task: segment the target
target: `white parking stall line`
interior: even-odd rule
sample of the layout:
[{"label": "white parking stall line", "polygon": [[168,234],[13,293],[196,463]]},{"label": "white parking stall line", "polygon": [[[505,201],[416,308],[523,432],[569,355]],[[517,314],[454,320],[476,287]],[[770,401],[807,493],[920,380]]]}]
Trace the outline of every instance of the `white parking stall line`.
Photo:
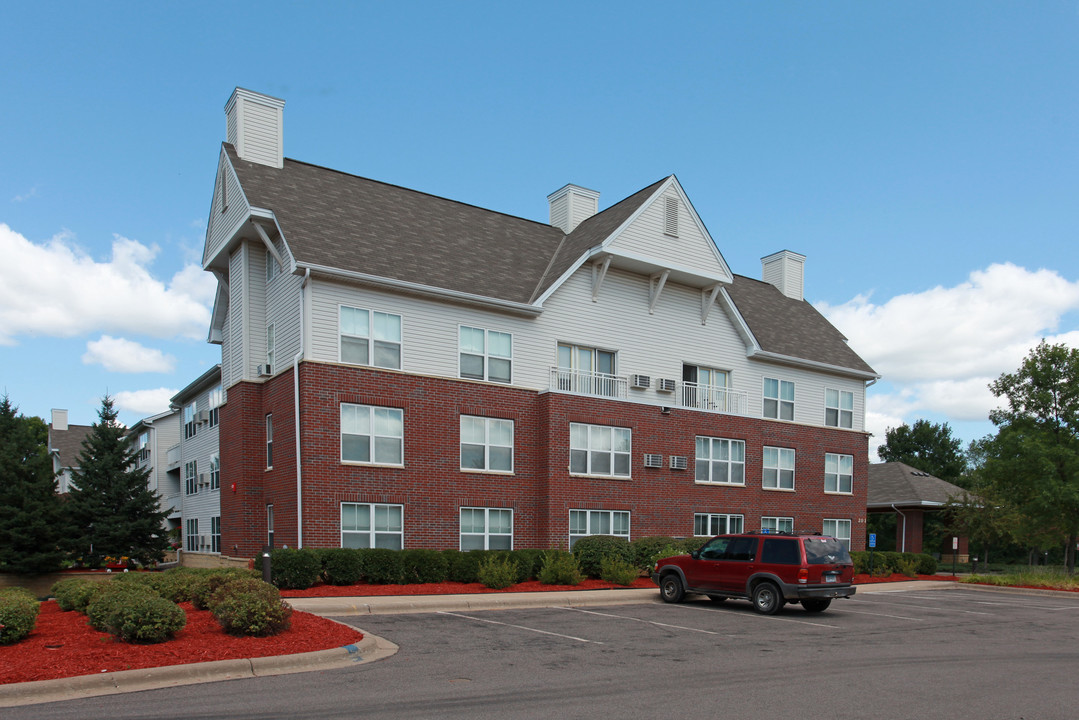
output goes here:
[{"label": "white parking stall line", "polygon": [[[771,620],[801,624],[834,629],[839,629],[840,626],[801,620],[778,616],[768,616],[757,613],[739,615],[739,617],[748,617],[766,620]],[[718,609],[708,609],[691,605],[677,604],[672,604],[670,607],[714,613],[728,612],[727,611]]]},{"label": "white parking stall line", "polygon": [[941,612],[948,612],[989,616],[993,616],[994,613],[965,610],[954,608],[906,603],[883,601],[873,601],[857,599],[851,599],[851,602],[857,603],[877,605],[897,605],[903,607],[929,609]]},{"label": "white parking stall line", "polygon": [[633,617],[580,609],[572,607],[562,607],[557,609],[559,609],[577,612],[604,617],[633,621],[665,628],[675,629],[714,635],[724,635],[724,633],[658,622]]},{"label": "white parking stall line", "polygon": [[605,644],[603,642],[581,638],[524,626],[500,622],[484,618],[480,618],[447,611],[440,611],[436,614],[440,614],[491,624],[504,626],[552,636],[559,637],[585,643],[596,644]]},{"label": "white parking stall line", "polygon": [[841,609],[836,611],[837,612],[845,614],[849,613],[891,618],[907,620],[915,622],[923,622],[923,619],[882,613],[878,613],[866,612],[854,610]]}]

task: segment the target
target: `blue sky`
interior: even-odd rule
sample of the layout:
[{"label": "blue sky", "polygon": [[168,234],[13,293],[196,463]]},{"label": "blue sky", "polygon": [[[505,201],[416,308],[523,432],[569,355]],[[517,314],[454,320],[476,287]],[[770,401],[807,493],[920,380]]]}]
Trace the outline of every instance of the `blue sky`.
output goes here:
[{"label": "blue sky", "polygon": [[1079,346],[1079,2],[939,2],[517,3],[130,3],[8,4],[0,13],[6,32],[0,49],[0,330],[0,386],[25,413],[48,417],[50,408],[68,408],[74,423],[91,423],[104,392],[116,395],[125,423],[149,414],[216,360],[218,348],[205,342],[213,284],[198,266],[228,97],[236,85],[285,99],[286,156],[545,222],[547,194],[570,182],[601,191],[601,209],[671,173],[676,174],[734,272],[759,278],[761,257],[785,248],[807,255],[806,294],[885,378],[870,389],[870,431],[922,418],[949,422],[965,443],[990,431],[988,381],[1014,368],[1041,337]]}]

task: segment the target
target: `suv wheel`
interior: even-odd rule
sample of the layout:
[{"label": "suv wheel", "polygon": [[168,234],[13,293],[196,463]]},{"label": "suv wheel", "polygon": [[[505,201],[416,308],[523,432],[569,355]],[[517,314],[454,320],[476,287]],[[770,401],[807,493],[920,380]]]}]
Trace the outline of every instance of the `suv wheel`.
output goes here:
[{"label": "suv wheel", "polygon": [[783,600],[779,590],[775,584],[766,581],[758,584],[753,590],[752,595],[752,599],[755,609],[762,614],[768,615],[772,615],[778,612],[783,604]]},{"label": "suv wheel", "polygon": [[660,581],[660,592],[662,600],[669,603],[675,603],[679,602],[684,598],[685,592],[683,585],[678,575],[672,572],[663,576]]},{"label": "suv wheel", "polygon": [[806,611],[809,612],[816,613],[821,612],[828,608],[831,602],[831,599],[824,598],[826,599],[805,599],[801,601],[801,603]]}]

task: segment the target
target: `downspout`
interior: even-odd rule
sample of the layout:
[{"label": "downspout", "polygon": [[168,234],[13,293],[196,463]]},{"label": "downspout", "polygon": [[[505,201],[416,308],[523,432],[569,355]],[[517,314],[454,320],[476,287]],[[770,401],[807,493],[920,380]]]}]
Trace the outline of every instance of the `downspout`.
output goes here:
[{"label": "downspout", "polygon": [[301,437],[300,426],[300,399],[298,369],[298,362],[303,355],[304,345],[304,301],[305,291],[310,275],[310,269],[307,269],[300,287],[300,348],[294,357],[293,363],[294,379],[294,416],[295,438],[296,488],[297,514],[297,549],[303,549],[303,540],[302,519],[303,515],[302,490]]},{"label": "downspout", "polygon": [[891,506],[893,510],[897,513],[903,518],[902,531],[902,546],[900,552],[905,552],[906,528],[906,517],[893,503]]}]

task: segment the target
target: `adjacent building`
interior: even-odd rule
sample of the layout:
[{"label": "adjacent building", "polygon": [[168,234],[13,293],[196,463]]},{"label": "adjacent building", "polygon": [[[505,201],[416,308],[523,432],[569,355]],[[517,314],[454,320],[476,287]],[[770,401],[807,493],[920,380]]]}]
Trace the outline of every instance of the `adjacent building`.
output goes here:
[{"label": "adjacent building", "polygon": [[79,460],[82,450],[82,443],[92,431],[92,426],[71,424],[68,421],[68,409],[52,409],[51,414],[51,421],[48,427],[48,446],[57,480],[57,489],[60,494],[67,493],[72,485],[73,473],[79,469]]},{"label": "adjacent building", "polygon": [[136,468],[148,472],[147,484],[149,489],[159,495],[161,509],[167,513],[167,528],[178,527],[182,509],[178,476],[172,470],[172,460],[169,450],[178,444],[180,432],[180,416],[173,408],[166,411],[140,420],[128,430],[127,436],[137,452],[136,459]]},{"label": "adjacent building", "polygon": [[221,366],[216,364],[171,398],[172,411],[177,418],[177,444],[170,452],[170,469],[174,474],[181,520],[181,547],[184,553],[221,553],[221,509],[220,414],[224,396],[221,384]]}]

